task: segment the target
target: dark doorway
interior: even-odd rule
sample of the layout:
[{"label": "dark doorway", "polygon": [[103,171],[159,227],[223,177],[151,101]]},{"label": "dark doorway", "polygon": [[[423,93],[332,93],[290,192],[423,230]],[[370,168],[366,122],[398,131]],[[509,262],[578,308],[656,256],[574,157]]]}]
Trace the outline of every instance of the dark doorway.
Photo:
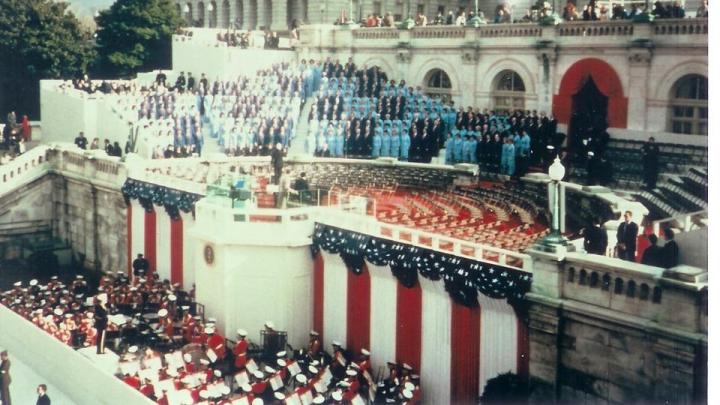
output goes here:
[{"label": "dark doorway", "polygon": [[587,152],[592,151],[598,153],[602,153],[607,142],[607,131],[608,97],[603,94],[598,88],[590,75],[583,86],[576,94],[572,96],[572,110],[569,128],[569,146],[574,153],[582,160],[587,156]]}]

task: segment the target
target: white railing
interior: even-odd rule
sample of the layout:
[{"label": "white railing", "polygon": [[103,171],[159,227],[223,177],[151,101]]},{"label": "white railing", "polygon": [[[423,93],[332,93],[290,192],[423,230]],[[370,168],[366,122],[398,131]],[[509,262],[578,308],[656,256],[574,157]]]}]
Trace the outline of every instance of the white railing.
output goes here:
[{"label": "white railing", "polygon": [[7,164],[0,166],[0,196],[45,174],[50,166],[47,163],[47,152],[49,148],[43,145],[34,148],[27,152],[17,157]]},{"label": "white railing", "polygon": [[687,213],[680,213],[672,217],[654,221],[652,225],[654,234],[659,235],[660,233],[660,229],[669,226],[675,225],[680,228],[683,232],[687,232],[691,230],[706,227],[708,224],[699,224],[696,222],[708,219],[708,210],[703,210]]}]

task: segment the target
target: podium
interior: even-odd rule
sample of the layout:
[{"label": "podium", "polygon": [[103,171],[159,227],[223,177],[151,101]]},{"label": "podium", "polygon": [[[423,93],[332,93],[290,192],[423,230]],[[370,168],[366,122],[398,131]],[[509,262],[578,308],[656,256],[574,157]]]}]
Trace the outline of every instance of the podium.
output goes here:
[{"label": "podium", "polygon": [[283,331],[274,331],[262,330],[260,331],[262,346],[262,357],[265,362],[270,361],[274,364],[277,352],[285,350],[287,339],[287,332]]}]

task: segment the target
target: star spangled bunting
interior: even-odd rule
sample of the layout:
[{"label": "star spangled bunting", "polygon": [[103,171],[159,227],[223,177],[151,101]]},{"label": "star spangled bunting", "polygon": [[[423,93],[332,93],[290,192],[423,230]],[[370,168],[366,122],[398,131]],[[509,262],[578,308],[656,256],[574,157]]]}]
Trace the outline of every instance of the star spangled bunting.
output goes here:
[{"label": "star spangled bunting", "polygon": [[434,281],[442,279],[446,289],[455,302],[469,307],[478,306],[477,296],[478,292],[495,299],[505,299],[512,305],[516,305],[530,288],[532,278],[529,274],[493,263],[476,261],[419,247],[329,226],[317,223],[313,235],[313,249],[321,249],[331,253],[340,253],[348,269],[354,273],[359,274],[364,270],[364,260],[378,266],[389,266],[393,274],[403,286],[411,288],[418,282],[418,275]]}]

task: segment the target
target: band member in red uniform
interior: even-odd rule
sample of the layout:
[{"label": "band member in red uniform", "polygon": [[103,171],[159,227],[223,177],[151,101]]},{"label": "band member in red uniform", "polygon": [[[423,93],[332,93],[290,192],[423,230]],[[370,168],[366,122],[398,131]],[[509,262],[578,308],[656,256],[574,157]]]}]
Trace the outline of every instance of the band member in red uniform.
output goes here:
[{"label": "band member in red uniform", "polygon": [[217,332],[214,327],[209,327],[211,328],[206,328],[207,340],[207,348],[213,350],[217,356],[217,361],[222,361],[225,357],[226,352],[225,341],[224,337]]},{"label": "band member in red uniform", "polygon": [[237,329],[238,340],[233,350],[233,354],[235,357],[234,364],[236,371],[244,370],[247,362],[247,357],[248,343],[246,339],[247,333],[244,329]]},{"label": "band member in red uniform", "polygon": [[318,332],[314,331],[310,331],[310,340],[308,350],[308,356],[312,359],[317,359],[320,355],[321,350],[321,346]]}]

